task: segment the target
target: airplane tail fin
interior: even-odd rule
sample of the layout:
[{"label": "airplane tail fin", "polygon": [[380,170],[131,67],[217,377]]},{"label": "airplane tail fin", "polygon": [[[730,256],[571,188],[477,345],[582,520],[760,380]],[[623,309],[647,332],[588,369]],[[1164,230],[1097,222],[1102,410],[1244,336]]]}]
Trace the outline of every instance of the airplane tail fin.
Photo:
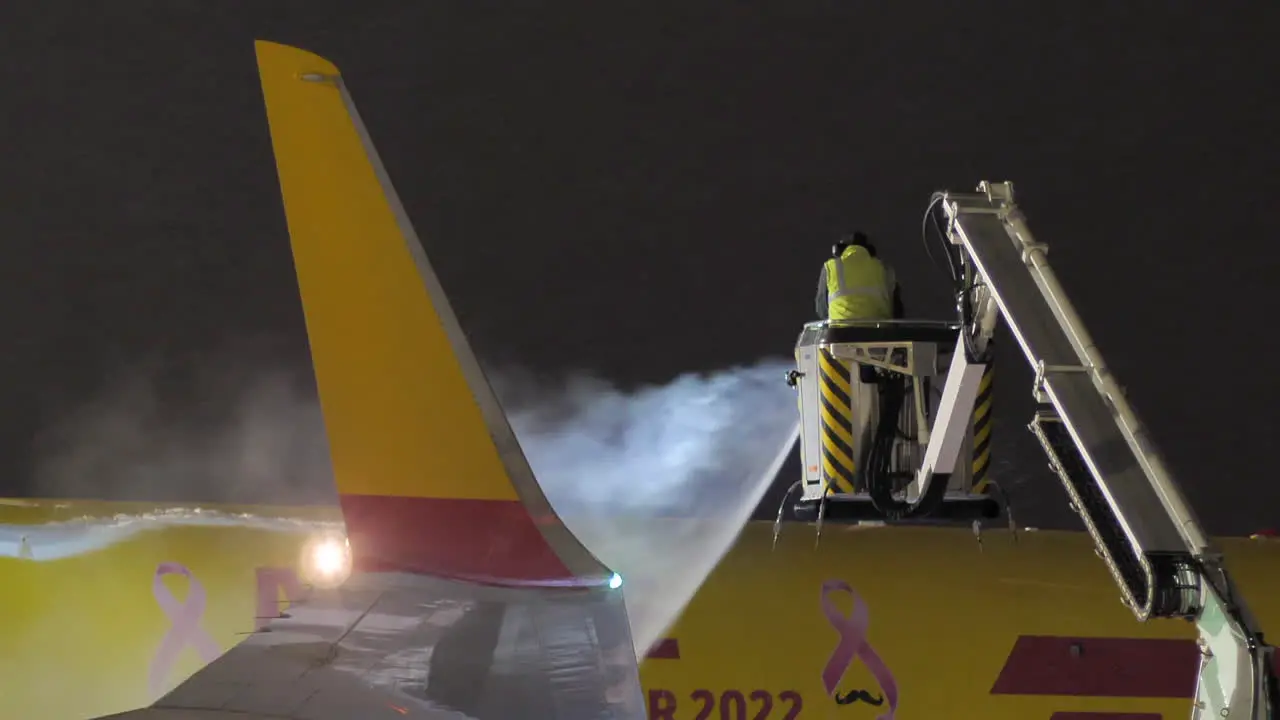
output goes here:
[{"label": "airplane tail fin", "polygon": [[591,585],[608,582],[611,574],[564,526],[541,491],[492,390],[480,368],[336,68],[323,58],[289,46],[259,41],[256,52],[297,277],[336,482],[357,570],[413,572],[502,584]]}]

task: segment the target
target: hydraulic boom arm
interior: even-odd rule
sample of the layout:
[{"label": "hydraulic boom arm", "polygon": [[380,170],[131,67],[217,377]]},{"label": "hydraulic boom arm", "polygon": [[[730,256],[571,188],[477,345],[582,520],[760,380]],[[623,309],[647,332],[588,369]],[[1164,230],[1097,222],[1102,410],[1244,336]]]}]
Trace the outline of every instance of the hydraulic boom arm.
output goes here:
[{"label": "hydraulic boom arm", "polygon": [[[1033,391],[1040,405],[1029,428],[1037,436],[1120,589],[1123,600],[1141,620],[1178,617],[1196,622],[1203,653],[1192,718],[1275,720],[1280,709],[1272,667],[1273,653],[1228,575],[1221,552],[1212,545],[1051,270],[1045,246],[1034,239],[1014,199],[1012,184],[983,182],[976,193],[938,193],[933,200],[945,215],[945,236],[960,267],[961,332],[950,378],[976,377],[965,365],[986,365],[997,318],[1004,318],[1036,374]],[[927,486],[934,467],[926,462],[916,479],[917,492]],[[958,403],[965,413],[972,404]]]}]

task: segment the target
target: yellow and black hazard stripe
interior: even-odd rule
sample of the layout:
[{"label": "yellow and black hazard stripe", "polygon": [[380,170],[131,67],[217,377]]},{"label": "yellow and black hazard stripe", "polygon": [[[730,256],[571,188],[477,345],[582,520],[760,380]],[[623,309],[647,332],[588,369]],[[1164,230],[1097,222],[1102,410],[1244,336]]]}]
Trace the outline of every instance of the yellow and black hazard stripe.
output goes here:
[{"label": "yellow and black hazard stripe", "polygon": [[971,480],[974,493],[983,493],[991,483],[988,477],[991,461],[992,402],[993,398],[993,360],[988,360],[981,379],[972,417],[973,449]]},{"label": "yellow and black hazard stripe", "polygon": [[851,392],[852,364],[837,358],[824,349],[819,353],[819,370],[822,464],[822,476],[826,492],[852,493],[854,489],[853,417],[851,403]]}]

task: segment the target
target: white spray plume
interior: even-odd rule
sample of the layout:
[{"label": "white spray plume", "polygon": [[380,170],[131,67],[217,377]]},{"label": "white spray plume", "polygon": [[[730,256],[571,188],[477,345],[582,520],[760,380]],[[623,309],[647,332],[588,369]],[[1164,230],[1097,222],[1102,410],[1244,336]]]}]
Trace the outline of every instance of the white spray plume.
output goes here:
[{"label": "white spray plume", "polygon": [[[590,551],[623,576],[629,617],[638,654],[660,638],[734,541],[774,477],[796,422],[795,394],[782,382],[789,363],[776,360],[712,373],[682,376],[667,384],[627,392],[599,379],[580,375],[551,386],[519,371],[490,373],[496,391],[549,501]],[[164,392],[152,365],[124,377],[109,392],[67,417],[44,440],[45,459],[36,477],[36,494],[46,496],[205,503],[329,504],[336,501],[323,424],[313,390],[305,379],[283,371],[262,372],[263,364],[242,359],[215,363],[185,384],[183,395],[202,400],[196,409]]]},{"label": "white spray plume", "polygon": [[643,653],[662,636],[732,544],[775,477],[793,441],[797,418],[794,392],[783,383],[786,361],[766,361],[753,366],[681,377],[668,384],[626,393],[596,378],[573,378],[556,392],[530,392],[531,382],[500,373],[494,388],[508,408],[509,419],[550,502],[572,531],[604,562],[623,576],[628,613],[638,654]]}]

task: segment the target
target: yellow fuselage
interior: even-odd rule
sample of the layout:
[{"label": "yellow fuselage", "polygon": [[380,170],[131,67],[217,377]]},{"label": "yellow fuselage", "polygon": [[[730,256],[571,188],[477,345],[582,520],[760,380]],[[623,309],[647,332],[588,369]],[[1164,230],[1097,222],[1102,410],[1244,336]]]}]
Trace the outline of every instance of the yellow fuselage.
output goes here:
[{"label": "yellow fuselage", "polygon": [[[866,608],[865,644],[878,656],[897,690],[897,719],[975,717],[1031,720],[1066,711],[1153,713],[1149,717],[1186,718],[1194,675],[1193,626],[1179,621],[1135,622],[1083,533],[1055,532],[987,532],[980,543],[967,528],[828,528],[817,547],[812,526],[788,524],[774,549],[769,524],[751,523],[640,668],[652,719],[879,718],[890,706],[884,675],[877,679],[862,653],[837,670],[834,697],[827,694],[822,673],[843,639],[838,627],[853,609],[850,593],[830,585],[826,596],[837,622],[824,614],[824,582],[848,583]],[[174,624],[157,601],[153,580],[159,563],[178,563],[189,569],[207,597],[199,625],[223,651],[254,630],[260,601],[280,598],[278,586],[261,570],[294,568],[307,528],[129,523],[112,534],[61,520],[136,514],[139,506],[116,503],[14,503],[0,506],[0,528],[10,544],[0,559],[0,609],[7,629],[0,636],[0,694],[5,701],[3,717],[55,720],[96,716],[147,704],[155,698],[148,683],[158,646]],[[1266,628],[1280,625],[1280,542],[1228,538],[1223,543],[1246,598]],[[336,509],[254,508],[253,515],[338,522]],[[195,672],[208,661],[191,645],[166,672],[170,684]],[[189,601],[185,579],[167,578],[164,591]]]}]

